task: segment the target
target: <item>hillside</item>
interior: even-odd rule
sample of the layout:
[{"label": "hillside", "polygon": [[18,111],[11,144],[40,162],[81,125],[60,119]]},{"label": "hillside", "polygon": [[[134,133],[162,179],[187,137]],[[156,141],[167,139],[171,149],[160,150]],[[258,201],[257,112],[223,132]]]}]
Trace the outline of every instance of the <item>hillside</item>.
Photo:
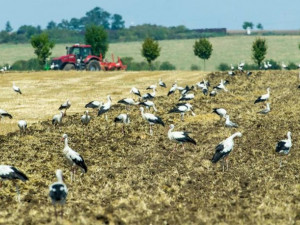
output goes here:
[{"label": "hillside", "polygon": [[[259,71],[248,77],[242,74],[233,77],[220,73],[214,73],[206,75],[193,72],[163,72],[131,73],[127,72],[110,74],[104,73],[65,73],[38,73],[8,74],[1,76],[1,86],[7,86],[13,78],[24,90],[24,96],[14,96],[11,87],[1,89],[0,105],[15,116],[12,121],[5,119],[1,121],[1,127],[8,131],[8,126],[14,126],[18,118],[27,118],[36,113],[35,124],[30,123],[29,130],[26,136],[20,136],[17,131],[0,136],[2,163],[16,166],[29,176],[30,182],[20,184],[23,202],[19,205],[15,200],[15,189],[10,182],[5,182],[1,189],[0,224],[55,224],[52,206],[48,197],[48,185],[55,181],[55,169],[62,168],[69,191],[63,224],[295,224],[299,223],[300,208],[298,203],[300,186],[299,169],[299,112],[298,71]],[[120,125],[115,126],[112,121],[114,117],[125,110],[125,106],[114,104],[121,98],[130,96],[128,87],[136,86],[144,93],[147,86],[156,82],[160,76],[166,81],[168,89],[158,89],[158,96],[155,100],[158,110],[157,114],[167,123],[165,128],[155,125],[153,137],[149,135],[149,126],[142,120],[138,107],[133,107],[129,113],[132,122],[126,128],[126,135],[122,137]],[[230,81],[227,92],[222,92],[213,98],[203,95],[200,90],[195,92],[196,97],[192,102],[196,116],[186,115],[186,122],[180,122],[178,114],[167,114],[177,101],[180,95],[165,97],[170,86],[176,78],[180,86],[190,85],[202,80],[204,75],[214,87],[222,78]],[[70,138],[70,145],[84,157],[89,169],[87,173],[74,183],[70,182],[69,168],[62,154],[63,144],[60,140],[63,133],[67,133]],[[109,121],[105,121],[104,117],[93,117],[89,127],[85,130],[81,125],[79,119],[87,102],[96,99],[104,100],[106,94],[112,94],[114,106],[108,115]],[[216,145],[236,131],[242,132],[243,136],[235,140],[235,147],[229,158],[229,170],[223,173],[220,162],[215,165],[210,162]],[[196,140],[197,145],[187,145],[184,153],[180,147],[175,153],[170,154],[175,144],[167,139],[167,128],[170,123],[175,123],[175,130],[185,130],[191,132],[190,136]],[[289,156],[283,160],[283,167],[279,169],[279,157],[275,153],[275,146],[278,141],[285,138],[288,130],[292,132],[293,147]],[[70,98],[72,106],[60,129],[53,129],[49,114],[58,113],[57,108],[66,98]],[[271,112],[265,116],[257,113],[264,104],[253,104],[255,99],[266,92],[267,87],[271,87]],[[228,129],[211,110],[216,107],[226,108],[233,121],[239,124],[239,128]],[[33,106],[34,95],[39,95],[40,99],[36,98],[35,107],[28,108],[27,104]]]},{"label": "hillside", "polygon": [[[228,36],[224,37],[209,38],[213,45],[213,52],[211,58],[207,61],[207,71],[214,71],[220,63],[236,64],[243,60],[248,63],[253,63],[251,57],[251,46],[256,37],[257,36]],[[161,55],[158,59],[159,62],[168,61],[177,66],[175,67],[179,70],[190,70],[191,65],[194,64],[199,65],[203,69],[202,61],[193,55],[193,47],[195,40],[190,39],[188,40],[177,40],[159,41],[162,48]],[[263,36],[267,39],[268,48],[267,59],[273,59],[279,62],[283,61],[287,64],[289,62],[293,62],[297,64],[300,62],[300,56],[298,47],[299,41],[299,36],[287,36]],[[28,44],[20,44],[16,45],[8,44],[2,44],[0,47],[0,65],[7,63],[12,63],[17,60],[22,59],[28,59],[34,56],[32,47]],[[143,59],[140,53],[142,42],[127,42],[125,43],[114,43],[109,45],[109,51],[107,54],[107,58],[111,61],[111,53],[121,57],[133,57],[135,61],[139,62],[143,60]],[[65,54],[65,48],[67,44],[57,44],[53,51],[53,56],[59,56]]]}]

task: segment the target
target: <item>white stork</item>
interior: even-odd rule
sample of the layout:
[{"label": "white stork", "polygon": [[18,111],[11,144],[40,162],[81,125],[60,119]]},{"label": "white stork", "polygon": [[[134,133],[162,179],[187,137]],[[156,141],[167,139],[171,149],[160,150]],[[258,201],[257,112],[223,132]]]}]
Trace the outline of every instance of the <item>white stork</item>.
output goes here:
[{"label": "white stork", "polygon": [[263,102],[269,99],[270,95],[270,89],[268,86],[267,90],[267,94],[265,94],[259,97],[255,100],[254,104],[261,102]]},{"label": "white stork", "polygon": [[143,95],[142,96],[143,101],[144,100],[153,99],[156,95],[156,89],[153,89],[153,93],[147,93]]},{"label": "white stork", "polygon": [[209,97],[210,96],[211,97],[215,97],[217,94],[217,89],[215,87],[210,93]]},{"label": "white stork", "polygon": [[270,103],[266,103],[266,108],[256,113],[265,114],[266,114],[270,112]]},{"label": "white stork", "polygon": [[28,123],[24,120],[19,120],[18,122],[18,126],[20,130],[20,134],[24,133],[25,134],[26,134],[27,124]]},{"label": "white stork", "polygon": [[181,120],[184,121],[184,115],[186,112],[191,111],[192,115],[195,116],[195,114],[192,109],[193,108],[191,104],[187,103],[180,103],[175,106],[177,107],[175,107],[168,112],[169,113],[180,113],[181,115]]},{"label": "white stork", "polygon": [[169,127],[168,136],[169,140],[173,141],[177,142],[176,143],[175,147],[173,151],[176,151],[178,142],[179,143],[182,144],[182,147],[184,151],[184,143],[187,142],[191,143],[195,145],[196,145],[196,141],[189,137],[188,132],[181,131],[177,131],[173,132],[173,130],[175,126],[172,123]]},{"label": "white stork", "polygon": [[239,132],[237,132],[232,135],[218,144],[215,149],[215,153],[211,161],[213,162],[211,163],[217,163],[220,159],[224,159],[223,160],[223,173],[225,169],[225,163],[224,161],[226,161],[226,166],[228,171],[228,156],[231,151],[232,151],[234,144],[234,143],[233,139],[236,137],[240,137],[243,135]]},{"label": "white stork", "polygon": [[75,173],[76,167],[79,167],[82,171],[84,173],[88,172],[87,171],[87,167],[84,160],[82,156],[81,156],[75,151],[70,148],[68,144],[68,136],[67,134],[63,134],[62,139],[63,142],[64,140],[65,146],[63,150],[63,153],[66,158],[71,166],[71,181],[75,180]]},{"label": "white stork", "polygon": [[14,81],[13,83],[13,86],[12,87],[14,91],[18,94],[18,93],[21,94],[22,94],[22,93],[19,87],[15,85]]},{"label": "white stork", "polygon": [[55,127],[58,125],[60,125],[62,123],[62,119],[64,115],[64,112],[62,111],[60,111],[60,114],[57,114],[53,116],[52,123]]},{"label": "white stork", "polygon": [[148,100],[144,102],[139,102],[139,105],[143,105],[144,106],[148,109],[150,109],[152,107],[155,112],[157,111],[157,110],[153,101]]},{"label": "white stork", "polygon": [[166,84],[163,82],[161,78],[159,80],[159,86],[162,86],[160,87],[166,88]]},{"label": "white stork", "polygon": [[189,101],[195,98],[194,94],[192,93],[188,94],[186,94],[181,96],[179,100],[180,101]]},{"label": "white stork", "polygon": [[57,220],[57,213],[56,206],[57,204],[61,205],[61,217],[63,217],[63,207],[66,201],[67,193],[68,195],[68,190],[66,186],[63,181],[62,170],[56,170],[56,172],[57,182],[54,183],[49,186],[49,195],[51,199],[52,203],[54,207],[56,220]]},{"label": "white stork", "polygon": [[144,113],[144,108],[142,107],[140,107],[141,114],[143,119],[144,119],[149,122],[150,128],[150,135],[153,135],[152,125],[156,124],[160,124],[160,125],[164,126],[164,123],[161,118],[150,113]]},{"label": "white stork", "polygon": [[105,118],[107,122],[107,116],[106,112],[108,112],[110,110],[111,106],[111,98],[109,94],[107,97],[107,102],[100,107],[98,112],[98,116],[99,116],[105,113]]},{"label": "white stork", "polygon": [[128,106],[131,105],[136,105],[140,103],[136,102],[131,98],[125,98],[120,100],[119,99],[118,103],[123,104],[125,105],[127,110],[128,110]]},{"label": "white stork", "polygon": [[66,116],[66,110],[69,109],[71,105],[71,101],[70,103],[69,98],[65,103],[61,104],[61,105],[58,110],[65,110],[64,112],[64,116]]},{"label": "white stork", "polygon": [[220,116],[220,121],[223,117],[224,119],[227,113],[227,111],[223,108],[214,108],[213,111],[213,113],[215,113]]},{"label": "white stork", "polygon": [[92,101],[88,103],[85,105],[85,108],[99,109],[103,104],[102,102],[96,101]]},{"label": "white stork", "polygon": [[0,188],[2,185],[2,181],[5,180],[13,180],[16,186],[17,198],[18,202],[20,202],[20,193],[18,185],[14,181],[19,179],[20,180],[24,182],[25,182],[29,179],[28,178],[24,173],[12,166],[4,165],[0,165]]},{"label": "white stork", "polygon": [[225,115],[226,120],[225,121],[225,126],[228,127],[233,127],[237,128],[239,126],[237,124],[231,121],[230,120],[228,113],[227,115]]},{"label": "white stork", "polygon": [[6,110],[0,109],[0,120],[5,117],[7,117],[11,119],[13,118],[12,115],[5,111]]},{"label": "white stork", "polygon": [[218,85],[213,88],[215,88],[219,90],[224,90],[226,93],[228,91],[225,86],[226,85],[223,79],[221,79],[221,81]]},{"label": "white stork", "polygon": [[141,97],[140,91],[136,88],[134,87],[132,87],[130,91],[130,93],[132,93],[140,97]]},{"label": "white stork", "polygon": [[[292,132],[288,131],[287,136],[288,139],[282,140],[277,143],[276,148],[276,153],[279,153],[281,155],[289,156],[288,155],[292,146],[291,133]],[[282,158],[280,161],[280,167],[282,167]]]},{"label": "white stork", "polygon": [[91,118],[88,114],[88,110],[87,110],[83,113],[85,114],[81,116],[81,120],[82,124],[87,126],[89,123],[91,119]]},{"label": "white stork", "polygon": [[122,130],[123,135],[125,135],[125,124],[129,124],[130,123],[130,119],[128,115],[129,114],[122,114],[118,115],[116,118],[115,116],[114,122],[117,123],[123,123]]},{"label": "white stork", "polygon": [[177,81],[175,81],[175,82],[170,89],[167,95],[168,96],[174,93],[175,93],[175,92],[177,89]]},{"label": "white stork", "polygon": [[154,84],[149,86],[145,89],[147,90],[152,89],[153,90],[157,88],[157,86],[158,85]]}]

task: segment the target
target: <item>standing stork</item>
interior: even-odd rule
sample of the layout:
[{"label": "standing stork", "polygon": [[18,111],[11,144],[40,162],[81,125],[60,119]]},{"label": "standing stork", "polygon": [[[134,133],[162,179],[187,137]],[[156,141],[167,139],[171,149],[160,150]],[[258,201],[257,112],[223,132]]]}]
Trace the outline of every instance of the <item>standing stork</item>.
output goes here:
[{"label": "standing stork", "polygon": [[150,135],[153,135],[152,125],[156,124],[160,124],[160,125],[164,126],[164,123],[161,118],[150,113],[144,113],[144,108],[142,107],[140,107],[141,114],[143,119],[144,119],[149,122],[150,128]]},{"label": "standing stork", "polygon": [[58,110],[64,110],[64,116],[68,115],[66,113],[67,109],[69,109],[71,105],[71,103],[68,98],[67,101],[65,103],[61,104],[61,105]]},{"label": "standing stork", "polygon": [[191,111],[192,115],[195,116],[195,114],[192,109],[193,108],[191,104],[187,103],[178,103],[175,107],[168,112],[169,113],[180,113],[181,115],[181,121],[184,121],[184,115],[186,112]]},{"label": "standing stork", "polygon": [[118,115],[116,118],[115,116],[114,122],[117,123],[123,123],[122,130],[123,135],[125,135],[125,124],[129,124],[130,122],[130,120],[128,114],[122,114]]},{"label": "standing stork", "polygon": [[134,87],[132,87],[130,91],[130,93],[132,93],[140,97],[141,97],[140,91],[136,88]]},{"label": "standing stork", "polygon": [[226,93],[228,91],[225,86],[227,82],[225,80],[225,83],[223,79],[221,79],[221,81],[218,85],[213,88],[216,88],[218,90],[224,90]]},{"label": "standing stork", "polygon": [[169,127],[168,136],[169,140],[177,142],[176,143],[175,147],[173,151],[173,152],[176,151],[178,143],[183,145],[182,146],[183,150],[185,150],[184,147],[184,143],[187,142],[191,143],[195,145],[196,145],[196,141],[189,137],[188,132],[181,131],[177,131],[173,132],[173,130],[175,126],[172,123]]},{"label": "standing stork", "polygon": [[19,87],[15,85],[14,81],[13,83],[13,86],[12,87],[14,91],[18,94],[22,94],[22,93]]},{"label": "standing stork", "polygon": [[5,111],[6,110],[0,109],[0,122],[2,118],[7,117],[11,119],[13,118],[12,115]]},{"label": "standing stork", "polygon": [[19,203],[20,201],[20,193],[19,188],[15,180],[19,180],[18,179],[24,182],[25,182],[29,179],[28,178],[24,173],[12,166],[4,165],[0,165],[0,188],[2,185],[2,181],[5,180],[11,180],[15,183],[17,195],[17,199]]},{"label": "standing stork", "polygon": [[24,120],[19,120],[18,122],[18,126],[20,130],[20,135],[24,133],[25,134],[26,134],[27,124],[28,123]]},{"label": "standing stork", "polygon": [[62,141],[64,141],[65,146],[63,150],[63,153],[66,158],[71,166],[71,181],[75,180],[75,175],[76,167],[78,167],[83,171],[81,172],[86,173],[87,171],[87,167],[83,158],[80,154],[70,148],[68,144],[68,136],[67,134],[63,134],[62,139]]},{"label": "standing stork", "polygon": [[64,112],[62,111],[60,111],[60,114],[57,114],[53,116],[52,123],[54,126],[55,128],[58,124],[59,126],[62,122],[62,119],[64,115]]},{"label": "standing stork", "polygon": [[156,95],[156,89],[154,88],[152,93],[147,93],[142,96],[143,101],[144,100],[148,100],[153,99]]},{"label": "standing stork", "polygon": [[267,90],[267,94],[265,94],[261,96],[260,96],[255,100],[254,104],[261,102],[263,102],[269,99],[270,95],[270,89],[268,86]]},{"label": "standing stork", "polygon": [[125,98],[120,100],[119,99],[118,103],[123,104],[126,106],[126,110],[128,110],[128,106],[131,105],[136,105],[140,103],[136,102],[131,98]]},{"label": "standing stork", "polygon": [[60,170],[56,170],[56,172],[57,182],[54,183],[49,186],[49,195],[51,199],[52,203],[54,207],[56,220],[57,220],[57,214],[56,205],[59,204],[61,205],[61,217],[63,217],[63,207],[66,201],[67,193],[68,195],[68,190],[66,186],[63,181],[62,170],[58,169]]},{"label": "standing stork", "polygon": [[228,114],[226,116],[225,114],[226,121],[225,122],[225,126],[227,127],[231,127],[229,128],[233,127],[237,128],[239,126],[237,124],[231,121]]},{"label": "standing stork", "polygon": [[144,102],[139,102],[139,105],[143,105],[144,106],[148,109],[150,109],[152,107],[155,112],[157,111],[157,110],[153,101],[148,100]]},{"label": "standing stork", "polygon": [[89,123],[91,119],[91,118],[88,114],[88,110],[85,111],[83,116],[81,116],[81,121],[83,125],[87,126]]},{"label": "standing stork", "polygon": [[159,86],[162,86],[160,87],[166,88],[166,84],[163,82],[161,78],[159,80]]},{"label": "standing stork", "polygon": [[223,117],[224,119],[227,114],[227,111],[225,109],[221,108],[214,108],[213,111],[213,113],[215,113],[220,116],[220,120],[222,120]]},{"label": "standing stork", "polygon": [[270,107],[270,103],[266,103],[266,108],[256,113],[265,114],[266,114],[270,112],[271,111]]},{"label": "standing stork", "polygon": [[108,120],[107,117],[106,111],[107,112],[110,110],[111,106],[111,98],[109,94],[107,97],[107,102],[100,107],[98,112],[98,116],[99,116],[105,113],[105,117],[106,121]]},{"label": "standing stork", "polygon": [[223,173],[225,170],[225,160],[226,162],[226,166],[228,171],[228,156],[229,154],[232,150],[234,145],[234,141],[233,141],[235,137],[240,137],[243,135],[239,132],[237,132],[232,135],[218,144],[215,149],[215,153],[211,161],[213,162],[211,163],[216,163],[221,159],[223,159]]},{"label": "standing stork", "polygon": [[175,81],[175,82],[170,89],[167,95],[168,96],[174,93],[175,93],[175,92],[177,89],[177,81]]},{"label": "standing stork", "polygon": [[[292,146],[291,133],[292,132],[288,131],[287,136],[288,139],[282,140],[277,143],[276,148],[276,153],[280,154],[281,155],[285,155],[287,157],[289,153]],[[282,159],[280,159],[280,167],[282,167]]]},{"label": "standing stork", "polygon": [[158,85],[154,84],[149,86],[145,89],[147,90],[152,89],[153,90],[157,88],[157,86]]},{"label": "standing stork", "polygon": [[103,103],[98,101],[92,101],[88,103],[85,105],[85,108],[98,109],[103,105]]},{"label": "standing stork", "polygon": [[188,93],[190,94],[184,94],[180,97],[179,101],[189,101],[195,98],[194,94],[192,93]]}]

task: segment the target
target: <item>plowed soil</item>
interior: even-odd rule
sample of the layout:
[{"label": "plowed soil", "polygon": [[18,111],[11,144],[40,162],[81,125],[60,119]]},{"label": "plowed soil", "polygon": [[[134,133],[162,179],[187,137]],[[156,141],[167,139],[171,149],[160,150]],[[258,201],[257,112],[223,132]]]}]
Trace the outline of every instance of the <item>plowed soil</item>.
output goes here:
[{"label": "plowed soil", "polygon": [[[158,89],[163,94],[155,99],[158,110],[155,114],[162,117],[166,127],[154,125],[154,136],[149,136],[149,126],[141,117],[138,106],[131,107],[129,114],[132,122],[127,126],[125,136],[121,132],[121,125],[112,123],[114,117],[126,111],[124,105],[114,104],[108,115],[108,123],[103,116],[97,117],[95,112],[91,112],[92,120],[88,127],[83,127],[80,122],[81,113],[71,113],[63,118],[63,124],[58,128],[53,128],[50,119],[30,125],[27,134],[22,136],[17,131],[0,136],[1,164],[13,165],[28,175],[29,181],[25,183],[18,182],[21,192],[21,204],[16,201],[15,186],[9,181],[4,182],[0,190],[0,224],[56,224],[52,205],[48,196],[48,186],[55,181],[55,170],[61,168],[64,173],[64,179],[69,191],[63,220],[59,218],[58,223],[65,224],[300,224],[299,144],[300,118],[299,107],[298,72],[285,72],[263,71],[254,73],[249,77],[242,73],[230,78],[226,73],[213,73],[206,76],[212,86],[217,85],[222,77],[229,80],[228,92],[221,92],[215,97],[204,96],[200,90],[195,91],[196,98],[191,102],[195,109],[196,117],[186,114],[184,123],[180,121],[180,114],[166,114],[177,102],[179,95],[166,97],[167,90]],[[64,133],[68,134],[70,147],[82,155],[88,167],[88,173],[84,175],[77,173],[76,182],[70,183],[70,169],[63,156],[62,150],[64,146],[61,137]],[[242,132],[243,136],[235,140],[235,147],[229,158],[229,171],[222,172],[221,164],[212,164],[210,160],[218,143],[237,131]],[[184,152],[180,147],[173,154],[174,143],[170,142],[167,136],[167,128],[170,123],[175,124],[175,130],[185,130],[191,132],[190,136],[196,140],[197,146],[186,144]],[[285,139],[288,131],[292,132],[293,145],[289,156],[283,160],[283,167],[279,168],[280,157],[275,154],[275,145],[280,139]],[[266,115],[257,114],[265,103],[253,104],[257,97],[266,93],[266,87],[271,87],[271,112]],[[221,107],[226,109],[232,121],[240,125],[232,129],[224,127],[224,120],[219,121],[219,117],[211,112],[214,107]],[[193,84],[187,80],[179,85]]]}]

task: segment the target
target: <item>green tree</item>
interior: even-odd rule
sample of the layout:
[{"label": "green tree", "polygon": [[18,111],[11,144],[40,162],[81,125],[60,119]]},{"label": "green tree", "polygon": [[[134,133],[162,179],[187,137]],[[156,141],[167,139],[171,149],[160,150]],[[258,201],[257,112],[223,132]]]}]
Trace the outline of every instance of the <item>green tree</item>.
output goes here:
[{"label": "green tree", "polygon": [[47,28],[46,26],[47,30],[51,30],[56,28],[56,23],[54,21],[50,21],[47,26]]},{"label": "green tree", "polygon": [[105,29],[109,29],[110,25],[109,21],[110,19],[110,13],[109,13],[101,8],[99,7],[95,7],[95,8],[87,12],[85,17],[81,18],[81,21],[86,25],[95,25],[99,26],[102,25]]},{"label": "green tree", "polygon": [[43,66],[45,65],[46,61],[46,60],[51,54],[51,49],[55,46],[54,42],[50,41],[48,37],[48,34],[44,32],[40,34],[32,36],[31,39],[31,44],[34,49],[34,53],[36,54],[40,65]]},{"label": "green tree", "polygon": [[200,58],[203,59],[204,67],[204,71],[205,69],[205,60],[207,60],[209,59],[211,55],[213,50],[212,45],[209,41],[209,40],[205,38],[201,38],[197,41],[196,41],[193,47],[194,47],[194,54]]},{"label": "green tree", "polygon": [[92,53],[95,55],[100,55],[101,52],[104,58],[108,48],[108,35],[107,33],[102,26],[90,25],[88,26],[87,26],[85,34],[85,43],[91,45],[92,47]]},{"label": "green tree", "polygon": [[262,30],[263,30],[263,27],[261,23],[258,23],[256,27],[257,29]]},{"label": "green tree", "polygon": [[255,63],[260,67],[262,62],[265,58],[265,56],[267,52],[267,47],[266,40],[261,38],[258,38],[253,42],[252,47],[252,57]]},{"label": "green tree", "polygon": [[126,26],[125,25],[124,26],[125,22],[122,17],[122,16],[118,14],[114,14],[112,17],[111,29],[114,30],[122,29]]},{"label": "green tree", "polygon": [[145,57],[148,63],[150,69],[151,69],[151,65],[152,61],[153,61],[158,57],[159,57],[161,49],[158,42],[153,40],[152,38],[146,38],[143,43],[141,52],[143,57]]},{"label": "green tree", "polygon": [[253,25],[254,26],[252,22],[245,21],[242,26],[243,29],[246,30],[248,26],[249,27],[252,29],[253,29]]},{"label": "green tree", "polygon": [[10,32],[13,30],[11,26],[9,21],[6,22],[5,31],[9,33]]}]

